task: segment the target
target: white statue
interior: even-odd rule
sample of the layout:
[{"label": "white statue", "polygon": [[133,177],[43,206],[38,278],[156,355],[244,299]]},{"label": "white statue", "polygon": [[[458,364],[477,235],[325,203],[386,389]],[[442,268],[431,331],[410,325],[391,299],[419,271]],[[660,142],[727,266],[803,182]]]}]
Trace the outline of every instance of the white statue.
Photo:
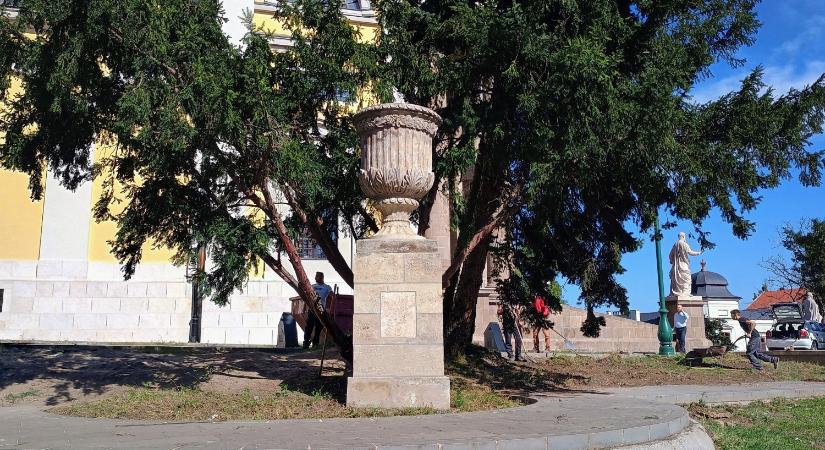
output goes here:
[{"label": "white statue", "polygon": [[703,252],[692,250],[686,240],[686,234],[680,231],[678,240],[671,249],[669,256],[669,260],[672,266],[670,273],[671,286],[670,295],[678,297],[681,296],[691,296],[691,271],[689,263],[689,256],[698,256]]},{"label": "white statue", "polygon": [[822,322],[822,316],[819,310],[818,305],[815,301],[812,293],[808,292],[805,299],[802,301],[802,305],[803,319],[818,322]]}]

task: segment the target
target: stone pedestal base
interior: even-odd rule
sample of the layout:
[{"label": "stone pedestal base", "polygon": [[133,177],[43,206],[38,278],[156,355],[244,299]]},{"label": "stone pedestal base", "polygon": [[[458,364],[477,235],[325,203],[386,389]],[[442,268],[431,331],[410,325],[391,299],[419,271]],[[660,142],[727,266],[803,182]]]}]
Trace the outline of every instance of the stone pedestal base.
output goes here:
[{"label": "stone pedestal base", "polygon": [[347,391],[347,406],[362,407],[409,408],[428,406],[438,409],[450,409],[450,385],[449,378],[443,377],[352,377],[348,380]]},{"label": "stone pedestal base", "polygon": [[355,293],[353,324],[353,376],[348,380],[347,404],[351,406],[397,408],[430,406],[439,409],[449,409],[449,380],[444,375],[441,264],[436,241],[423,239],[366,239],[358,242],[354,265]]},{"label": "stone pedestal base", "polygon": [[[674,323],[673,317],[675,313],[677,304],[682,305],[683,309],[689,316],[686,338],[686,353],[695,348],[706,348],[713,344],[706,338],[705,331],[705,324],[704,319],[705,315],[704,308],[705,303],[702,297],[694,296],[678,296],[670,295],[665,298],[668,314],[668,319],[672,327]],[[674,349],[677,347],[674,341]]]}]

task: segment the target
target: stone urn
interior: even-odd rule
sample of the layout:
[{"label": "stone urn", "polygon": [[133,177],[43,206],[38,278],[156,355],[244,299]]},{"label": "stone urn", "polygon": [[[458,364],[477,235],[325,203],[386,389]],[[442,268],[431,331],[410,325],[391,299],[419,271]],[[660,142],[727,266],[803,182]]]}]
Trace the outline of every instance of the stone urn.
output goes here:
[{"label": "stone urn", "polygon": [[419,206],[419,201],[430,189],[434,181],[432,169],[432,140],[441,122],[441,118],[432,110],[421,106],[405,103],[390,103],[371,106],[360,111],[353,117],[360,139],[361,155],[361,168],[359,174],[359,183],[366,196],[373,200],[376,208],[381,212],[383,219],[382,228],[371,238],[376,239],[421,239],[410,226],[410,214]]}]

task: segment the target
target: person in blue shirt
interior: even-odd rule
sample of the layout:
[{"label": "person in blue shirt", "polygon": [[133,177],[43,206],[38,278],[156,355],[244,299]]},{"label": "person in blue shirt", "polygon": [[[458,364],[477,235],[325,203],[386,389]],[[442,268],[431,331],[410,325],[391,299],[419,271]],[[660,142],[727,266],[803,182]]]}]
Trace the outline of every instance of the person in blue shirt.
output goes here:
[{"label": "person in blue shirt", "polygon": [[674,328],[677,338],[677,352],[686,353],[686,335],[689,316],[683,309],[682,305],[677,304],[676,308],[676,312],[674,315]]},{"label": "person in blue shirt", "polygon": [[[307,309],[307,323],[304,335],[303,348],[308,349],[311,341],[313,348],[318,348],[321,333],[324,327],[320,319],[313,314],[312,309]],[[318,304],[323,314],[327,307],[327,302],[333,289],[330,286],[324,283],[324,272],[316,272],[315,279],[316,283],[311,286],[318,297]]]}]

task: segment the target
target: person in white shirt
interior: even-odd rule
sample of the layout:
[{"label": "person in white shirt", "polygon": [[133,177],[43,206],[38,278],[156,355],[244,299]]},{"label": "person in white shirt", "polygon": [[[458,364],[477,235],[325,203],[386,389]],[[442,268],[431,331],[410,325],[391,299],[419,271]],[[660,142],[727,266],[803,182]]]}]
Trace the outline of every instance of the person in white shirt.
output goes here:
[{"label": "person in white shirt", "polygon": [[686,334],[689,317],[687,313],[683,311],[683,306],[677,303],[676,312],[674,315],[674,329],[677,339],[677,352],[686,353],[685,343],[686,345]]},{"label": "person in white shirt", "polygon": [[[303,348],[308,349],[311,341],[313,348],[318,348],[321,333],[323,329],[323,325],[319,318],[315,316],[310,308],[307,312],[307,323],[304,335]],[[326,311],[327,303],[333,288],[324,283],[324,272],[317,272],[315,278],[316,283],[311,286],[318,297],[318,304],[323,314]]]}]

